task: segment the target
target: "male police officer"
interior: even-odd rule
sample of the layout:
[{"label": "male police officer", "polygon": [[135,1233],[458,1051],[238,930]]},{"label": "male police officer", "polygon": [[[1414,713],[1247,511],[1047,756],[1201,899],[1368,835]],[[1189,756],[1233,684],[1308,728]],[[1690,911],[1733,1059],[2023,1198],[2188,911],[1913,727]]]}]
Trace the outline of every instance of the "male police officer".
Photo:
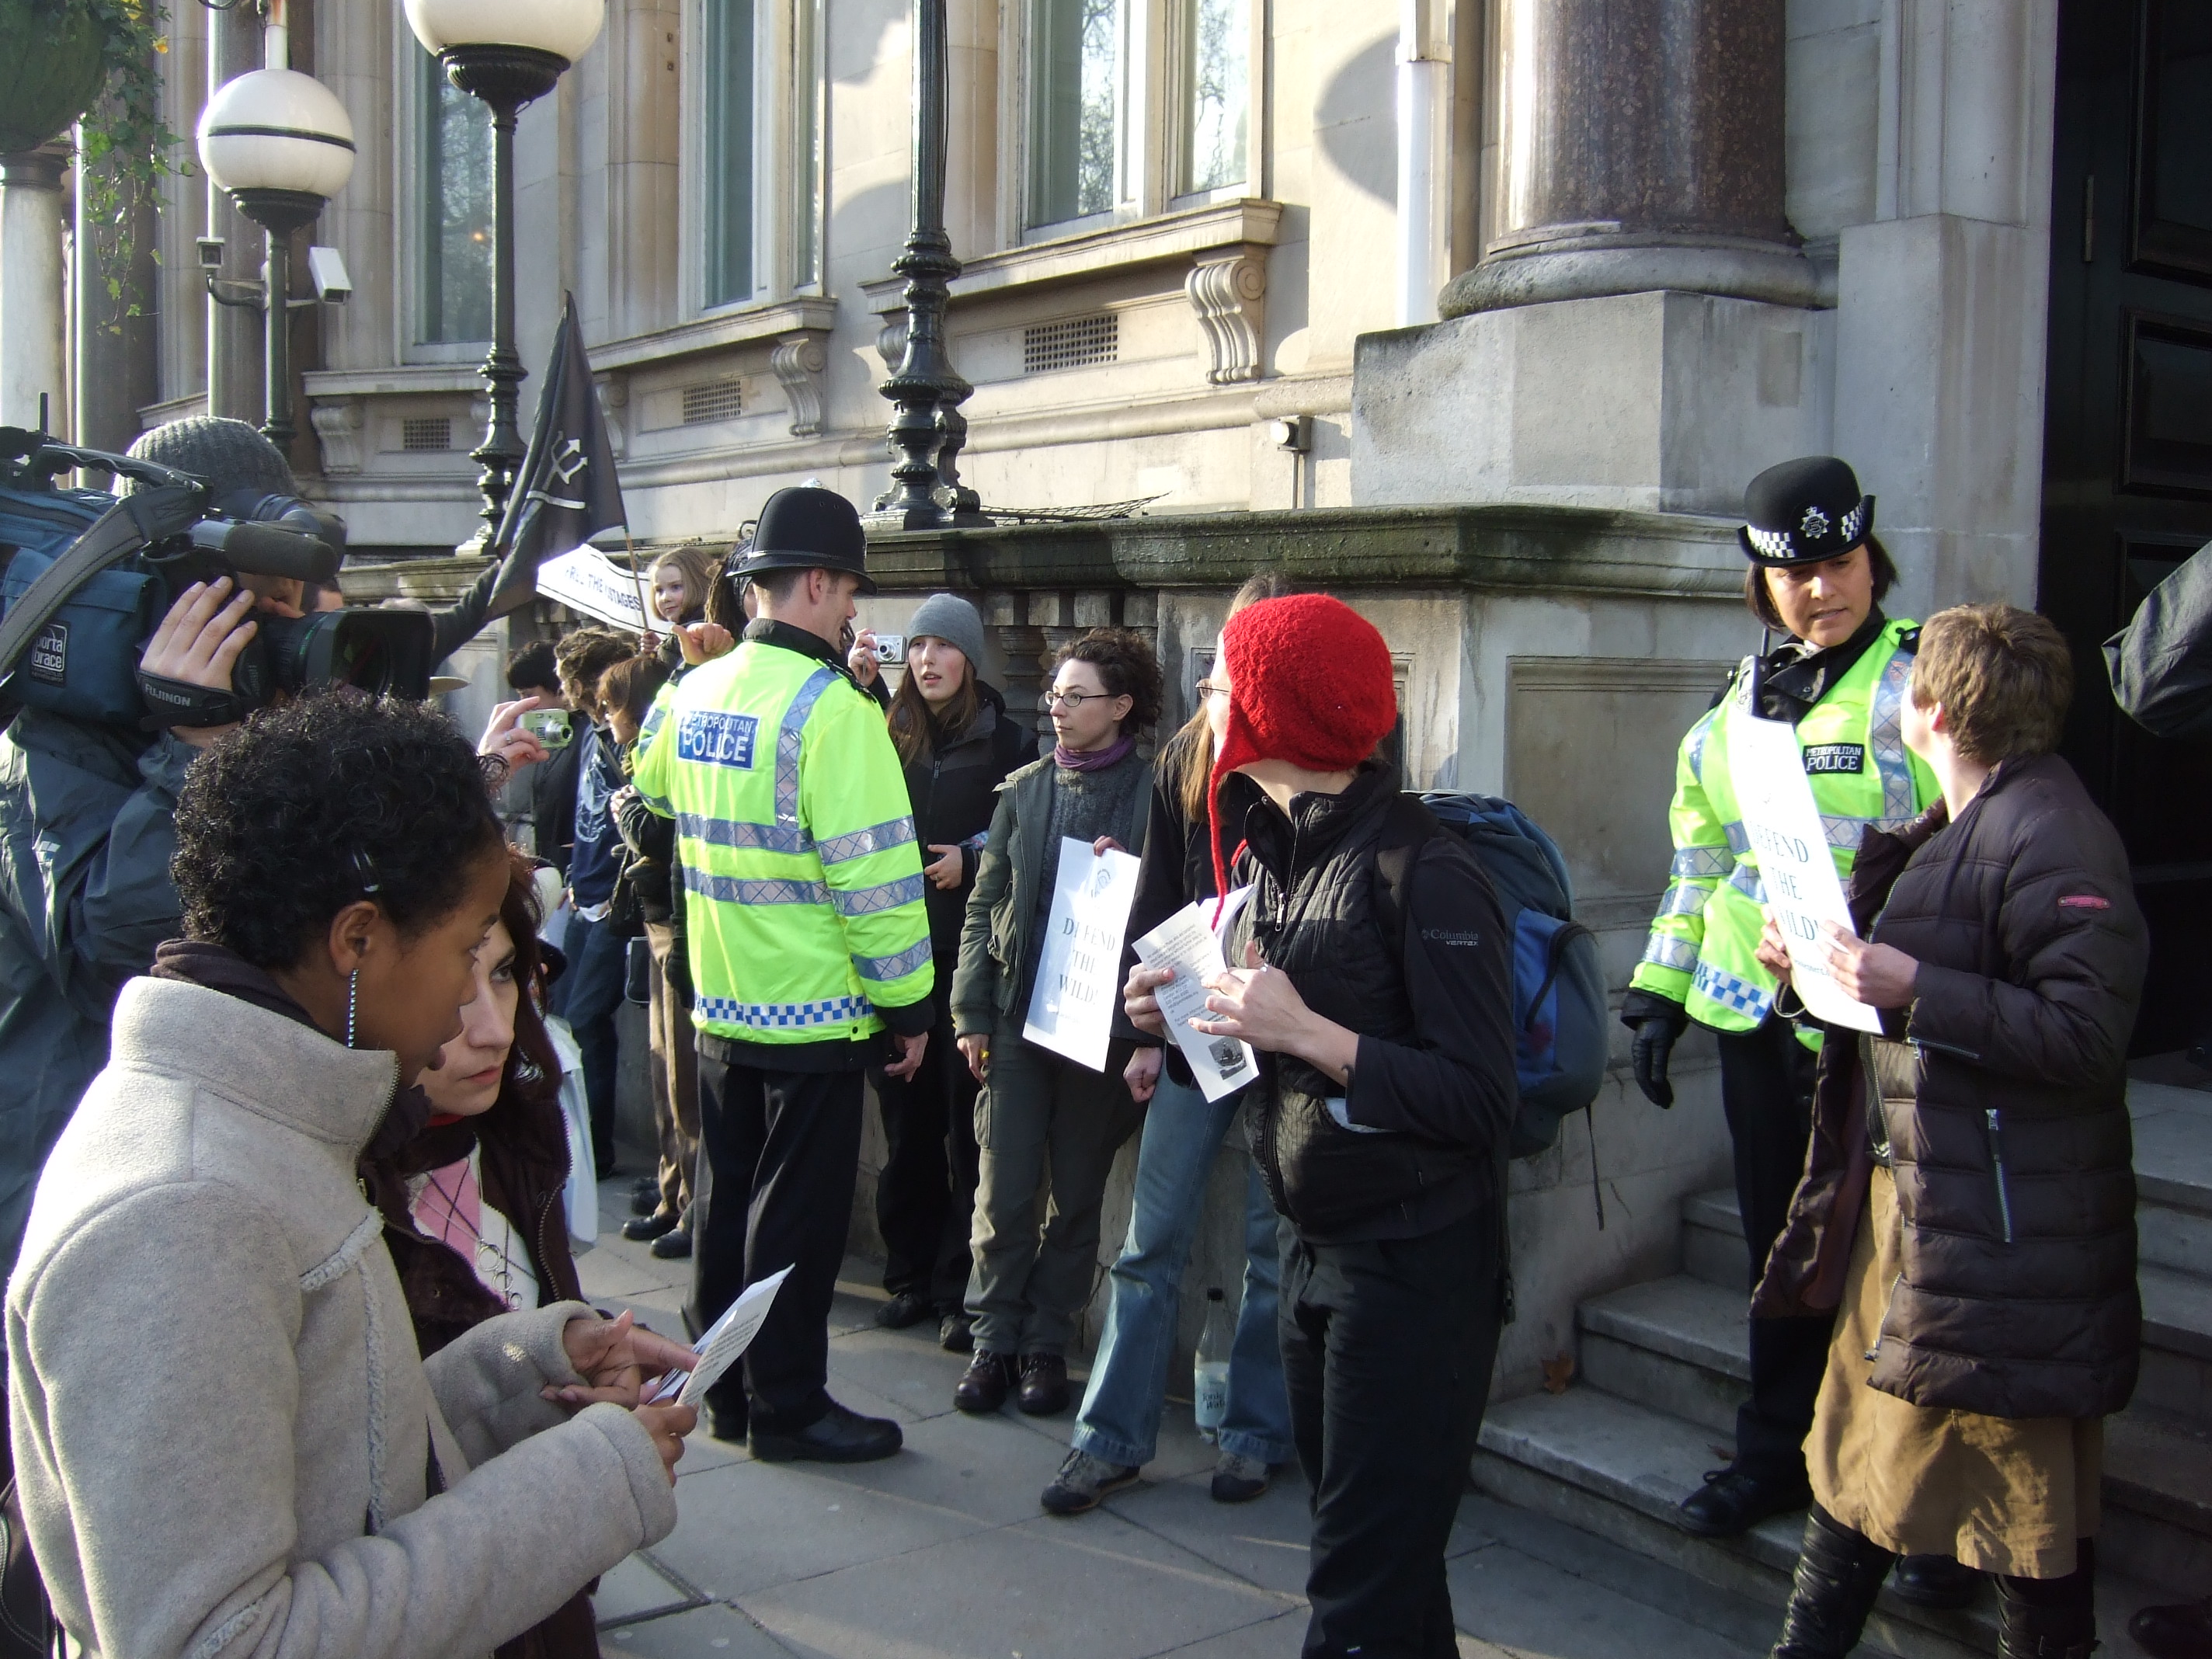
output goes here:
[{"label": "male police officer", "polygon": [[876,591],[865,569],[865,538],[853,506],[826,489],[781,489],[765,504],[749,555],[733,574],[753,583],[759,609],[738,649],[691,672],[656,709],[635,775],[641,799],[678,825],[699,1054],[702,1159],[695,1200],[695,1282],[686,1318],[703,1328],[750,1283],[792,1267],[744,1364],[708,1394],[709,1428],[720,1438],[749,1437],[756,1458],[857,1462],[891,1455],[902,1443],[896,1424],[851,1413],[826,1393],[827,1316],[847,1236],[861,1134],[862,1078],[887,1027],[898,1055],[887,1072],[906,1077],[921,1063],[933,1017],[933,974],[920,860],[902,773],[879,708],[851,681],[837,642],[858,593]]}]

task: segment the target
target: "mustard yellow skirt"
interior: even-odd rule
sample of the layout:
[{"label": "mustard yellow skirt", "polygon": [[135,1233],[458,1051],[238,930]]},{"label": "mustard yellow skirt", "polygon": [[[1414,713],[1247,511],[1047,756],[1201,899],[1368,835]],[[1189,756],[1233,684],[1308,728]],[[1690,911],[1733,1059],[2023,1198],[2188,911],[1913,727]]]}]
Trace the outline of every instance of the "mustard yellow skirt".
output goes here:
[{"label": "mustard yellow skirt", "polygon": [[2008,1419],[1957,1410],[1918,1407],[1869,1386],[1870,1360],[1902,1256],[1902,1226],[1892,1172],[1877,1167],[1856,1239],[1839,1317],[1806,1449],[1812,1490],[1823,1510],[1880,1546],[1901,1554],[1942,1554],[1982,1571],[2031,1578],[2062,1577],[2075,1570],[2077,1539],[2094,1534],[2100,1524],[2102,1419]]}]

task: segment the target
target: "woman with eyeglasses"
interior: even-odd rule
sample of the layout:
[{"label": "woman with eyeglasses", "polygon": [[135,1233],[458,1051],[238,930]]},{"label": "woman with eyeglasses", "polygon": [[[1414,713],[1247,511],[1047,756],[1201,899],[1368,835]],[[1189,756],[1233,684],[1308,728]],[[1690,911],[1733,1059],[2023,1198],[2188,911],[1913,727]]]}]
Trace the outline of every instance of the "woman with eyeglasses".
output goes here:
[{"label": "woman with eyeglasses", "polygon": [[[1137,740],[1159,717],[1162,675],[1149,643],[1129,629],[1100,629],[1061,651],[1046,704],[1056,740],[1054,752],[1012,773],[1001,787],[967,908],[951,1005],[958,1048],[981,1088],[975,1116],[980,1162],[966,1310],[972,1322],[973,1359],[955,1389],[955,1406],[971,1413],[995,1413],[1018,1385],[1020,1410],[1030,1415],[1055,1415],[1069,1403],[1065,1352],[1094,1282],[1104,1187],[1114,1156],[1143,1115],[1121,1077],[1132,1045],[1118,1039],[1098,1073],[1024,1040],[1024,1024],[1040,960],[1064,838],[1141,853],[1150,806],[1152,766],[1137,752]],[[1037,1194],[1049,1164],[1050,1206],[1040,1217]]]}]

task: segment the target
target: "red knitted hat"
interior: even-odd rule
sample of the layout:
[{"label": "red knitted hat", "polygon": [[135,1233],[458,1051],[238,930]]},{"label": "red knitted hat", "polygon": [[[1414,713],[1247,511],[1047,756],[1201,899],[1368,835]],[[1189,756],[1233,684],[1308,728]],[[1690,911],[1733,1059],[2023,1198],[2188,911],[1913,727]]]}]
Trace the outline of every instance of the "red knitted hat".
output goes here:
[{"label": "red knitted hat", "polygon": [[[1280,759],[1310,771],[1350,770],[1369,757],[1392,728],[1397,715],[1392,660],[1385,641],[1376,628],[1341,601],[1323,594],[1303,594],[1262,601],[1236,613],[1223,629],[1222,647],[1232,689],[1224,736],[1210,775],[1209,800],[1215,799],[1224,778],[1241,766],[1261,759]],[[1214,839],[1217,891],[1226,891],[1218,837]]]}]

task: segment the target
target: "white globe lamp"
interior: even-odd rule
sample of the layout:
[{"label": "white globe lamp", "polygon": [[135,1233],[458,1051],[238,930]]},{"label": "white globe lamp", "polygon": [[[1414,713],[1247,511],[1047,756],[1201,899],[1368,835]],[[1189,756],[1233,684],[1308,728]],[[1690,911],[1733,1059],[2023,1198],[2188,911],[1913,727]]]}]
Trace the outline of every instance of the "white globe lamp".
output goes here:
[{"label": "white globe lamp", "polygon": [[493,115],[493,339],[480,373],[487,384],[489,416],[483,442],[471,454],[482,466],[479,480],[486,539],[497,530],[526,447],[518,426],[519,387],[526,374],[514,343],[515,270],[514,255],[514,135],[519,111],[552,90],[559,78],[596,40],[604,23],[606,0],[403,0],[409,26],[423,47],[439,58],[452,85],[488,104]]}]

